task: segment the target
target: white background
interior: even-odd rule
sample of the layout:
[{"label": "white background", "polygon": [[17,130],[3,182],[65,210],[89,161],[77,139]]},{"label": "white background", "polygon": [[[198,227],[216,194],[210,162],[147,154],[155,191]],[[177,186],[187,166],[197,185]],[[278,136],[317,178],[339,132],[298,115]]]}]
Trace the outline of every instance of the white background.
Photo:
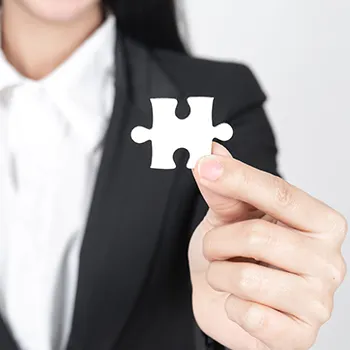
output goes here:
[{"label": "white background", "polygon": [[[187,24],[188,39],[194,53],[199,56],[232,61],[243,61],[253,69],[269,98],[267,109],[276,134],[280,151],[279,161],[281,173],[292,183],[331,205],[341,212],[350,220],[350,0],[295,0],[291,1],[271,0],[258,1],[246,0],[182,0]],[[350,350],[350,275],[337,294],[335,307],[332,319],[322,329],[314,350]],[[350,271],[350,239],[346,240],[344,251]]]}]

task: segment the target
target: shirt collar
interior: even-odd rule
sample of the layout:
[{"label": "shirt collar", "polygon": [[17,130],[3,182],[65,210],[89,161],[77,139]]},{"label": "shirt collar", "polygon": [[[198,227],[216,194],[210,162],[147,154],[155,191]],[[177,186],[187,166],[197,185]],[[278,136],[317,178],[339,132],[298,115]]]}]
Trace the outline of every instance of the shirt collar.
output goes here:
[{"label": "shirt collar", "polygon": [[115,16],[109,13],[105,21],[80,47],[76,49],[70,57],[45,78],[35,82],[24,77],[13,68],[6,58],[0,47],[0,93],[8,88],[27,83],[32,83],[44,89],[54,103],[78,134],[90,144],[96,142],[97,133],[101,133],[111,112],[112,108],[114,90],[115,64],[116,22]]}]

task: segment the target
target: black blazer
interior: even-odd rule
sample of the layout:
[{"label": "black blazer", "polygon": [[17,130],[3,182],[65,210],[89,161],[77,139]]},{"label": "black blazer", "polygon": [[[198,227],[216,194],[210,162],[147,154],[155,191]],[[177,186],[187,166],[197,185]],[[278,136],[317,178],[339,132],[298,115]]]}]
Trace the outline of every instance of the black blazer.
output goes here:
[{"label": "black blazer", "polygon": [[[131,141],[130,132],[136,126],[152,127],[150,97],[172,97],[180,100],[179,115],[187,112],[185,98],[189,96],[214,96],[214,125],[228,121],[234,128],[234,138],[225,144],[236,158],[256,167],[277,175],[276,164],[276,149],[274,136],[262,107],[265,97],[251,71],[245,65],[213,62],[188,57],[177,53],[161,50],[150,50],[118,33],[118,43],[116,53],[116,93],[114,109],[109,128],[104,141],[104,151],[92,202],[81,252],[78,283],[72,328],[67,350],[188,350],[213,348],[212,342],[200,337],[192,314],[191,293],[187,254],[189,240],[194,229],[206,213],[207,208],[199,193],[190,171],[185,166],[188,156],[186,151],[177,151],[175,156],[178,167],[174,170],[150,170],[151,152],[151,142],[139,145]],[[0,321],[0,350],[19,350],[5,322]]]}]

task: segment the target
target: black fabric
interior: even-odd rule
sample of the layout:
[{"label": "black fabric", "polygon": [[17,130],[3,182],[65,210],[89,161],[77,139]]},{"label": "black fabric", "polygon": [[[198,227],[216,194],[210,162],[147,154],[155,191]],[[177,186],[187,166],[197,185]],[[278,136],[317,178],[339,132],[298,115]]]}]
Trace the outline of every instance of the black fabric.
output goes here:
[{"label": "black fabric", "polygon": [[[214,125],[227,121],[234,127],[235,135],[232,140],[225,144],[237,158],[258,168],[277,175],[276,157],[277,153],[274,136],[262,106],[265,100],[265,96],[251,71],[243,65],[213,62],[191,58],[183,55],[161,50],[150,50],[118,33],[116,91],[114,110],[104,144],[104,151],[95,189],[80,257],[79,274],[72,329],[66,350],[169,350],[220,349],[219,344],[200,336],[192,314],[191,291],[187,255],[188,244],[194,228],[205,215],[207,208],[199,193],[190,171],[185,166],[188,156],[186,151],[178,151],[175,156],[178,167],[174,170],[150,170],[152,150],[151,143],[137,145],[130,138],[131,130],[138,125],[152,127],[150,97],[172,97],[180,100],[182,105],[186,96],[213,96],[215,100],[213,116]],[[0,323],[0,350],[19,350],[5,326]]]}]

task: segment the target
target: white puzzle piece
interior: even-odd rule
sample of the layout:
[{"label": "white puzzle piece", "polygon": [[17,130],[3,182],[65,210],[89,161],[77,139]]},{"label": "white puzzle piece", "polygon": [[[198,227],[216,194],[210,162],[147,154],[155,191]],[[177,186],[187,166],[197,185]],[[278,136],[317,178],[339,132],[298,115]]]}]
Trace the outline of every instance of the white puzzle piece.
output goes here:
[{"label": "white puzzle piece", "polygon": [[136,127],[132,130],[131,137],[133,141],[140,144],[150,140],[152,141],[152,157],[151,168],[156,169],[175,169],[176,165],[173,159],[174,152],[180,148],[186,148],[190,155],[186,168],[193,169],[200,158],[211,154],[213,138],[216,138],[222,141],[228,141],[233,135],[233,129],[229,124],[223,123],[213,128],[212,115],[214,98],[210,97],[189,97],[187,100],[191,109],[190,115],[184,119],[180,119],[176,116],[175,111],[178,103],[176,99],[170,98],[155,98],[151,99],[153,115],[153,125],[150,130],[141,126]]}]

